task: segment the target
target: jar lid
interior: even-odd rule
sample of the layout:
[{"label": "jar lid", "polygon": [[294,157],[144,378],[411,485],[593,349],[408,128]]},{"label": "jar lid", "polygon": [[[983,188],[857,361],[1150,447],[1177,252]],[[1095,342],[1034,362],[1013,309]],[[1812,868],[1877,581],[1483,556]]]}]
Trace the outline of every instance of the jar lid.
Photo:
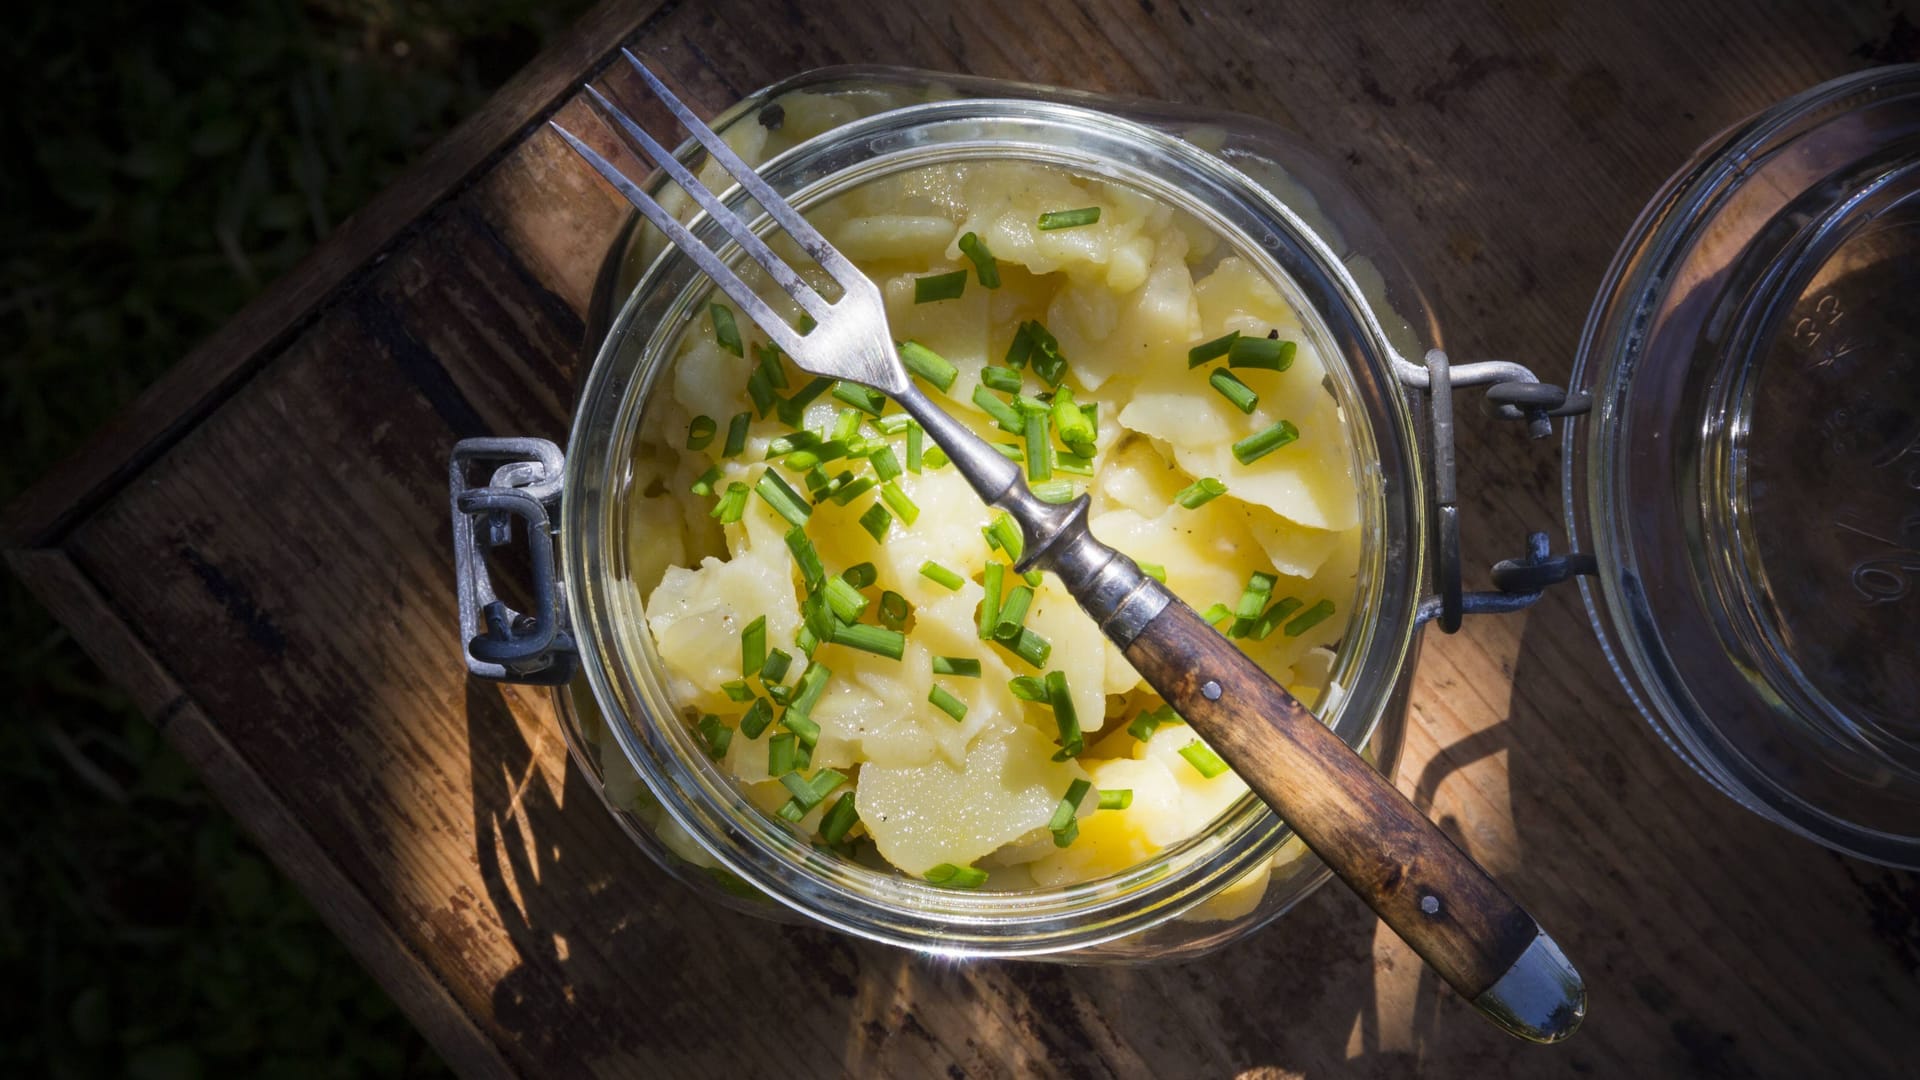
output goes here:
[{"label": "jar lid", "polygon": [[1811,89],[1722,134],[1668,182],[1635,226],[1611,268],[1584,333],[1571,385],[1591,387],[1594,412],[1567,430],[1566,491],[1569,532],[1575,547],[1595,553],[1601,573],[1582,589],[1611,663],[1653,726],[1704,776],[1753,810],[1841,851],[1898,865],[1920,866],[1920,302],[1920,64],[1868,71]]}]

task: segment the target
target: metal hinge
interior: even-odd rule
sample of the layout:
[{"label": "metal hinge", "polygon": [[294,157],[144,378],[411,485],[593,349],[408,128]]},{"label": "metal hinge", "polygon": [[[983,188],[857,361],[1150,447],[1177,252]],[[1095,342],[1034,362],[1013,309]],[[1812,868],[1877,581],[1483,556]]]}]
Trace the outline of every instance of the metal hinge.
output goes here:
[{"label": "metal hinge", "polygon": [[[462,640],[469,672],[483,679],[555,686],[571,680],[579,659],[558,582],[552,518],[562,493],[564,456],[554,443],[535,438],[472,438],[455,444],[450,467],[450,494]],[[496,596],[486,557],[488,551],[513,545],[516,520],[527,542],[532,599],[528,612],[517,612]],[[499,463],[484,486],[468,486],[470,468],[481,463]]]},{"label": "metal hinge", "polygon": [[1497,563],[1493,569],[1494,591],[1463,591],[1454,443],[1453,390],[1469,386],[1488,385],[1484,404],[1493,417],[1526,422],[1530,438],[1539,439],[1552,435],[1551,418],[1583,414],[1591,407],[1590,395],[1542,383],[1523,365],[1504,361],[1487,361],[1453,367],[1443,350],[1429,350],[1423,366],[1400,360],[1396,365],[1403,384],[1428,391],[1432,461],[1434,576],[1436,593],[1420,603],[1418,622],[1437,620],[1444,633],[1457,632],[1464,614],[1506,613],[1523,609],[1538,601],[1546,587],[1572,576],[1597,572],[1591,554],[1553,555],[1545,532],[1529,533],[1525,556]]}]

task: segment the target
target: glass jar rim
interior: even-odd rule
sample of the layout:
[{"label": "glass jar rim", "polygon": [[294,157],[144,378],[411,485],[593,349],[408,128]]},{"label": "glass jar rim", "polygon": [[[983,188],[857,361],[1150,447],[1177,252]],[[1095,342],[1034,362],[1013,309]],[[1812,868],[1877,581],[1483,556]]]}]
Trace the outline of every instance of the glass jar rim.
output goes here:
[{"label": "glass jar rim", "polygon": [[[626,476],[625,452],[646,398],[665,367],[660,354],[680,336],[691,300],[705,291],[691,281],[689,261],[670,249],[653,264],[627,300],[586,381],[571,439],[561,533],[564,580],[576,626],[583,626],[583,668],[609,720],[606,727],[671,816],[730,870],[778,901],[850,933],[922,949],[952,949],[972,955],[1025,955],[1083,947],[1135,933],[1175,917],[1242,876],[1284,843],[1290,831],[1249,795],[1202,833],[1121,874],[1072,887],[1011,893],[960,893],[822,857],[746,804],[736,785],[691,750],[690,736],[648,702],[665,700],[646,632],[623,634],[638,600],[609,592],[621,559],[612,499]],[[1374,481],[1361,583],[1372,592],[1355,609],[1361,648],[1341,650],[1351,685],[1331,723],[1351,745],[1363,745],[1384,716],[1412,647],[1424,556],[1424,512],[1417,437],[1396,377],[1396,355],[1363,292],[1339,258],[1286,205],[1225,161],[1171,134],[1082,106],[1014,99],[971,98],[909,106],[848,123],[792,148],[759,168],[769,183],[803,207],[874,179],[941,161],[1016,156],[1143,188],[1201,216],[1278,282],[1308,296],[1322,333],[1341,347],[1328,372],[1341,387],[1350,429],[1373,455],[1355,474]],[[694,233],[713,240],[712,223],[696,218]],[[1201,202],[1195,188],[1218,197],[1227,210]],[[1151,171],[1128,164],[1144,154],[1158,166]]]}]

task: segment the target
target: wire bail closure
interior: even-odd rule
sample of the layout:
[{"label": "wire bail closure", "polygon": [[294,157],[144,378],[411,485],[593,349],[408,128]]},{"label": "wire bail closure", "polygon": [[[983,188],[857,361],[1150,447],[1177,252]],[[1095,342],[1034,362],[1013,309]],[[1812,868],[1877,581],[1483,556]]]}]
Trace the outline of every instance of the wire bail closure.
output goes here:
[{"label": "wire bail closure", "polygon": [[[551,513],[558,505],[563,483],[563,454],[553,442],[535,438],[470,438],[456,443],[450,463],[450,495],[462,641],[469,673],[481,679],[539,685],[561,685],[570,681],[577,667],[578,653],[559,589]],[[528,612],[515,611],[496,595],[485,552],[513,545],[515,519],[521,523],[530,563],[532,601]],[[500,462],[485,485],[468,487],[468,472],[475,463]]]},{"label": "wire bail closure", "polygon": [[1598,572],[1593,556],[1587,553],[1552,554],[1546,532],[1529,533],[1523,557],[1499,561],[1491,570],[1495,590],[1465,592],[1463,588],[1454,435],[1453,390],[1470,386],[1489,386],[1482,407],[1493,418],[1526,422],[1529,437],[1538,440],[1552,435],[1551,418],[1585,414],[1591,407],[1590,395],[1543,383],[1525,366],[1507,361],[1484,361],[1453,367],[1442,349],[1428,351],[1424,366],[1396,358],[1396,368],[1404,385],[1427,392],[1432,461],[1434,577],[1436,592],[1421,602],[1416,617],[1417,624],[1437,620],[1444,633],[1456,633],[1465,614],[1501,614],[1522,610],[1539,601],[1546,587],[1574,576]]}]

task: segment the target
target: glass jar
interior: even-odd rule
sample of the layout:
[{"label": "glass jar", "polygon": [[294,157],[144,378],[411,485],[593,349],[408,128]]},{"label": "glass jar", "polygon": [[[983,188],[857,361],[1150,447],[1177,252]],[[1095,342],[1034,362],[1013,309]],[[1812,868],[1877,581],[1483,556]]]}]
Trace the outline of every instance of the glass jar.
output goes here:
[{"label": "glass jar", "polygon": [[1594,413],[1566,433],[1566,507],[1573,546],[1594,554],[1600,574],[1581,586],[1604,650],[1636,704],[1669,746],[1724,793],[1764,817],[1837,850],[1894,865],[1920,867],[1920,601],[1910,584],[1920,572],[1920,397],[1914,375],[1920,331],[1912,302],[1920,265],[1920,64],[1870,70],[1825,83],[1726,130],[1669,181],[1633,228],[1608,274],[1581,340],[1573,385],[1592,385]]},{"label": "glass jar", "polygon": [[[712,123],[770,184],[803,211],[865,182],[935,163],[985,159],[1033,161],[1128,185],[1195,216],[1280,287],[1323,357],[1349,429],[1353,474],[1359,480],[1363,539],[1354,616],[1336,652],[1323,722],[1391,777],[1401,748],[1419,624],[1438,613],[1450,630],[1477,598],[1460,594],[1452,499],[1449,395],[1421,392],[1450,378],[1426,301],[1367,214],[1318,159],[1276,126],[1245,116],[1000,82],[883,68],[837,68],[810,73],[751,95]],[[633,580],[647,527],[636,506],[632,449],[675,343],[706,297],[705,278],[649,229],[621,236],[602,276],[593,310],[606,339],[584,383],[563,467],[556,451],[501,469],[494,486],[552,482],[537,503],[558,506],[559,578],[550,601],[539,594],[522,636],[576,650],[581,675],[557,692],[569,749],[637,843],[670,872],[723,904],[775,918],[815,920],[863,937],[950,956],[1045,956],[1086,962],[1183,958],[1223,945],[1271,922],[1331,876],[1264,804],[1249,794],[1197,835],[1118,875],[1070,887],[1002,892],[947,890],[814,849],[753,805],[706,756],[671,704]],[[467,583],[481,563],[479,500],[460,504],[465,463],[456,458],[454,484],[466,630],[473,642],[492,590]],[[497,662],[481,674],[564,682],[571,655],[503,669]],[[1440,484],[1429,486],[1423,461],[1428,408],[1440,435]],[[1461,381],[1532,380],[1516,365],[1479,365]],[[1538,598],[1539,590],[1485,599],[1479,610],[1513,609]],[[1431,546],[1442,558],[1440,597],[1423,600]],[[719,247],[713,223],[685,213],[700,239]],[[550,523],[528,511],[529,533],[545,533]],[[654,188],[671,209],[680,195]]]}]

